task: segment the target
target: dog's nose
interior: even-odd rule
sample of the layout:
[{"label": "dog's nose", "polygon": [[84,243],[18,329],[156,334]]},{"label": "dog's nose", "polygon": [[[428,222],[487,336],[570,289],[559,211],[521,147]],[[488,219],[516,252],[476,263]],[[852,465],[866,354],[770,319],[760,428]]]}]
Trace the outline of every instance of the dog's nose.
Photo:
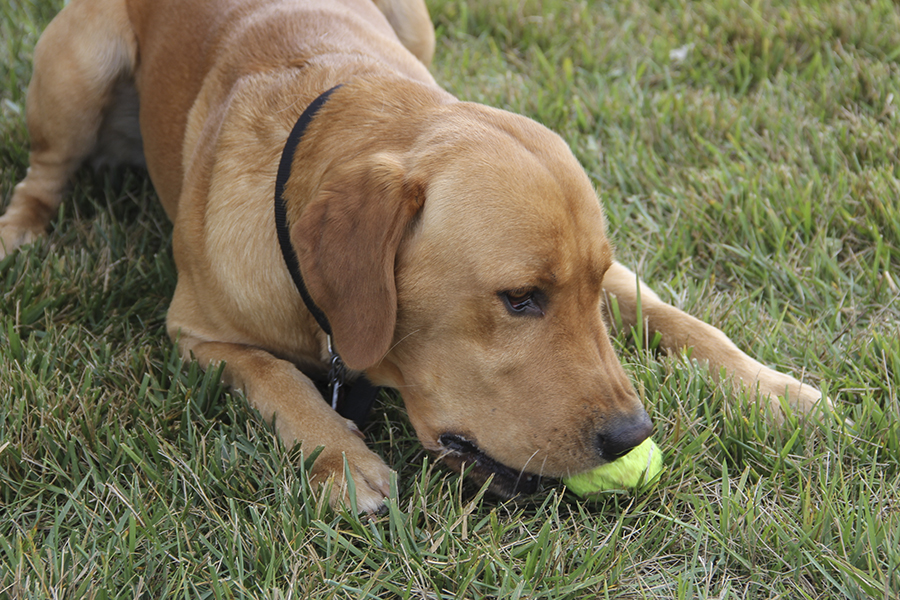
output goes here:
[{"label": "dog's nose", "polygon": [[620,418],[610,423],[597,436],[596,443],[601,456],[605,459],[611,461],[627,453],[650,436],[653,428],[651,420],[645,411],[641,410],[639,415]]}]

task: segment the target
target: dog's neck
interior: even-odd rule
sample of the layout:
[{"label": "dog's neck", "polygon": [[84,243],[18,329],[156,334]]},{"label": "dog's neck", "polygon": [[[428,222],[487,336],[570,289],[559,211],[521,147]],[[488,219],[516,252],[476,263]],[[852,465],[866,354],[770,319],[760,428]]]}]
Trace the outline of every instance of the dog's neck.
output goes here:
[{"label": "dog's neck", "polygon": [[332,330],[326,315],[316,304],[310,295],[304,282],[298,259],[290,239],[290,229],[287,220],[287,209],[284,193],[285,186],[290,176],[296,148],[300,143],[309,124],[334,91],[342,86],[338,85],[324,92],[315,99],[300,116],[289,135],[282,154],[276,178],[274,205],[274,211],[277,236],[284,261],[293,281],[307,308],[318,324],[328,337],[328,348],[330,356],[329,383],[332,407],[344,417],[352,420],[362,429],[380,388],[373,386],[362,374],[353,382],[346,382],[346,370],[340,357],[332,343]]},{"label": "dog's neck", "polygon": [[290,274],[307,308],[325,333],[330,337],[332,330],[325,314],[313,301],[305,285],[296,253],[291,243],[284,192],[285,186],[290,176],[295,151],[314,116],[335,90],[342,86],[338,85],[324,92],[313,101],[300,116],[289,135],[283,150],[276,178],[274,212],[277,235],[283,258]]}]

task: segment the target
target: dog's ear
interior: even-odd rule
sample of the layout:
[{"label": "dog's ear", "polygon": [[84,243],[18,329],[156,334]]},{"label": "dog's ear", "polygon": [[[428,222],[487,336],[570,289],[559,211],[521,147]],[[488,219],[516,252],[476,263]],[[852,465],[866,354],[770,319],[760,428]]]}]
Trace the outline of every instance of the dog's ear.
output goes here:
[{"label": "dog's ear", "polygon": [[349,368],[361,370],[376,364],[389,350],[396,322],[397,298],[394,269],[397,250],[411,223],[423,205],[425,193],[424,184],[412,182],[397,157],[381,154],[362,165],[338,168],[336,173],[328,177],[316,197],[304,210],[292,229],[291,236],[305,284],[311,297],[327,317],[332,329],[334,345]]}]

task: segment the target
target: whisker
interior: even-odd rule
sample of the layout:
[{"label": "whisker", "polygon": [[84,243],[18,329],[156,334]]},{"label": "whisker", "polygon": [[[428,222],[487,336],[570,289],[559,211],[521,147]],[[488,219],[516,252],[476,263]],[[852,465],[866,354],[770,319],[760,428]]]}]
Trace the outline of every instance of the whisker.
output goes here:
[{"label": "whisker", "polygon": [[388,353],[392,351],[402,342],[413,335],[421,331],[421,329],[417,329],[417,330],[412,331],[399,340],[393,345],[389,348]]},{"label": "whisker", "polygon": [[[420,329],[412,331],[399,340],[388,349],[384,356],[388,355],[392,351],[404,341],[408,338],[420,331]],[[382,361],[384,357],[382,357],[377,364],[377,366],[380,366]]]},{"label": "whisker", "polygon": [[519,472],[519,475],[516,482],[516,486],[517,488],[526,472],[525,470],[530,463],[533,458],[538,454],[539,450],[535,450],[529,458],[525,463],[525,464]]}]

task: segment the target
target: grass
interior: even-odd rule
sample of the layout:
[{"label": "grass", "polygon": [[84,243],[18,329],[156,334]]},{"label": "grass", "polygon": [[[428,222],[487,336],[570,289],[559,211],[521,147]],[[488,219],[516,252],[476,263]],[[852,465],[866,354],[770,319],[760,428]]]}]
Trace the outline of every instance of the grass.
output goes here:
[{"label": "grass", "polygon": [[[368,520],[328,508],[297,467],[302,457],[285,449],[217,379],[179,361],[164,331],[165,310],[175,283],[167,221],[142,173],[80,174],[47,239],[0,261],[0,598],[897,598],[900,593],[900,116],[900,8],[888,0],[754,1],[486,1],[429,1],[439,40],[433,73],[457,96],[523,113],[561,133],[600,190],[621,261],[634,266],[668,300],[718,325],[753,356],[815,382],[835,400],[836,413],[772,425],[726,385],[717,385],[699,368],[637,348],[624,335],[615,342],[654,420],[667,467],[659,483],[639,493],[606,493],[584,502],[553,486],[527,501],[501,502],[483,496],[422,452],[395,396],[384,398],[367,433],[372,447],[399,473],[386,515]],[[0,4],[0,193],[5,201],[28,165],[24,99],[36,37],[62,3],[58,0],[14,0]]]}]

